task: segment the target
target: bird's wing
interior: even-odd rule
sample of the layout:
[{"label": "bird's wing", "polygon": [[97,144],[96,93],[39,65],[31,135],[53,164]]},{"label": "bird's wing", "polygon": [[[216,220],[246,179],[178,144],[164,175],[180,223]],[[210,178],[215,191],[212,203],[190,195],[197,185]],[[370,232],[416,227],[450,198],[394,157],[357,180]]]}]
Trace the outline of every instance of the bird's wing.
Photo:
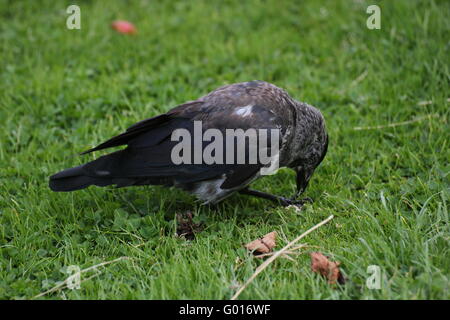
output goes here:
[{"label": "bird's wing", "polygon": [[[207,164],[174,164],[171,158],[172,149],[179,142],[171,140],[172,132],[176,129],[183,128],[190,132],[194,139],[194,121],[202,121],[202,130],[219,129],[225,138],[226,129],[282,129],[282,120],[267,108],[256,105],[214,105],[201,101],[195,101],[190,103],[177,107],[165,114],[142,121],[132,126],[125,132],[86,152],[127,144],[128,148],[102,157],[86,165],[84,169],[88,175],[111,177],[117,179],[124,179],[124,185],[137,184],[156,184],[189,183],[212,179],[226,175],[226,179],[221,186],[225,189],[231,189],[252,178],[263,165],[259,164]],[[210,142],[202,142],[202,152],[209,143]],[[265,143],[270,150],[271,145],[269,140]],[[125,179],[135,179],[132,183]],[[246,153],[248,154],[248,144],[246,144]],[[224,150],[224,158],[226,158],[226,150]],[[280,139],[284,132],[280,132]],[[235,159],[237,155],[235,151]]]},{"label": "bird's wing", "polygon": [[[279,137],[278,146],[281,147],[281,139],[284,133],[284,129],[283,120],[268,108],[255,104],[240,105],[236,104],[232,106],[205,106],[206,112],[198,116],[202,120],[204,130],[211,128],[218,129],[226,135],[226,129],[241,129],[245,131],[249,129],[263,129],[267,130],[266,145],[269,154],[273,156],[274,152],[271,142],[270,129],[280,130]],[[220,187],[223,189],[231,189],[239,186],[246,182],[250,181],[264,165],[258,161],[256,164],[250,164],[248,160],[249,154],[249,145],[246,143],[245,148],[246,160],[245,164],[236,164],[237,160],[237,148],[235,145],[234,158],[234,165],[220,165],[221,173],[226,173],[226,178]],[[224,152],[224,158],[226,153],[229,149]]]},{"label": "bird's wing", "polygon": [[[188,109],[194,105],[203,103],[199,101],[193,101],[181,105],[177,107],[166,113],[150,118],[141,121],[136,123],[128,128],[125,132],[110,139],[93,148],[83,152],[82,154],[86,154],[92,152],[104,149],[128,144],[132,140],[137,137],[141,135],[149,132],[156,131],[155,129],[162,128],[166,127],[169,122],[179,114],[181,110]],[[159,134],[155,133],[153,139],[149,139],[148,143],[158,143],[162,132]]]}]

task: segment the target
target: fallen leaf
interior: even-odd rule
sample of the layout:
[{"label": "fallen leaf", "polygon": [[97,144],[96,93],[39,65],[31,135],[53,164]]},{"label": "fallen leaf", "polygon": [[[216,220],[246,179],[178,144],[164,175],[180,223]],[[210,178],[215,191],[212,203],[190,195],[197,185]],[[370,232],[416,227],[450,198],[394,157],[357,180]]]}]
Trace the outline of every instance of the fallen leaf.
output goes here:
[{"label": "fallen leaf", "polygon": [[336,283],[336,281],[341,284],[345,283],[345,279],[339,269],[340,262],[334,262],[329,260],[326,256],[319,252],[310,252],[311,262],[311,267],[312,271],[318,273],[327,278],[329,283],[332,284]]},{"label": "fallen leaf", "polygon": [[176,215],[177,219],[177,235],[181,237],[183,237],[188,240],[193,240],[195,237],[195,233],[201,232],[202,228],[201,223],[197,224],[193,222],[193,216],[191,212],[186,212],[184,213],[179,213]]},{"label": "fallen leaf", "polygon": [[276,245],[276,238],[277,234],[276,231],[274,231],[267,234],[263,237],[255,240],[245,245],[246,248],[256,254],[262,254],[271,252],[271,251]]},{"label": "fallen leaf", "polygon": [[115,30],[120,33],[127,34],[134,34],[137,32],[135,26],[131,23],[127,21],[119,20],[118,21],[114,21],[111,25],[111,27]]}]

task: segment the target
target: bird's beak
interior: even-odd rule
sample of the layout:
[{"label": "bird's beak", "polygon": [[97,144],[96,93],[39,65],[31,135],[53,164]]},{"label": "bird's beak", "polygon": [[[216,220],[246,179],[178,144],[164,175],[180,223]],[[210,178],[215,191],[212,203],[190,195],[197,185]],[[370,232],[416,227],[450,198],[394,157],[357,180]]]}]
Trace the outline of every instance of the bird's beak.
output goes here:
[{"label": "bird's beak", "polygon": [[306,189],[308,185],[310,179],[314,171],[314,169],[310,169],[299,166],[295,170],[297,174],[296,183],[297,181],[297,196],[300,196]]}]

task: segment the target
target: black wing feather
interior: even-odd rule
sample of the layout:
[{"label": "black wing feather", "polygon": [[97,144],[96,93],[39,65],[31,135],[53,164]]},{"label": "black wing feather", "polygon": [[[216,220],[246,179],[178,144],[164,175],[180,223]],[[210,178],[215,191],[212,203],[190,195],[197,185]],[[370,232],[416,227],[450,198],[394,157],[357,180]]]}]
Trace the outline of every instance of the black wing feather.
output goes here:
[{"label": "black wing feather", "polygon": [[187,164],[175,165],[171,159],[171,151],[176,142],[170,139],[173,129],[184,128],[193,133],[193,126],[194,120],[202,120],[203,131],[213,127],[225,133],[225,129],[241,129],[246,130],[250,128],[260,129],[264,128],[269,129],[282,127],[282,120],[268,109],[260,106],[252,106],[252,115],[244,117],[235,112],[235,108],[243,106],[217,105],[208,105],[201,101],[195,101],[179,106],[166,113],[140,122],[128,128],[127,131],[83,153],[87,153],[121,145],[129,145],[125,149],[103,156],[72,171],[59,173],[51,177],[51,185],[55,191],[64,191],[80,189],[92,184],[103,185],[114,184],[119,187],[132,185],[161,184],[167,185],[192,183],[222,177],[225,173],[226,179],[221,187],[225,189],[234,188],[251,179],[263,165],[258,164],[254,165],[204,164]]}]

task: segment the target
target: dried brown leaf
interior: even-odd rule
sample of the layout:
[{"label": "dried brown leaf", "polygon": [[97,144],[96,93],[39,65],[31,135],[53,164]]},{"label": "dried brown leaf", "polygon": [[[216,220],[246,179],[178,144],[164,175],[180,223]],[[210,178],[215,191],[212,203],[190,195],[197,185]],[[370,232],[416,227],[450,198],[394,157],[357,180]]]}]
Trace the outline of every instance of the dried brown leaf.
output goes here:
[{"label": "dried brown leaf", "polygon": [[177,213],[176,218],[177,216],[177,235],[181,237],[183,237],[188,240],[193,240],[195,237],[195,233],[201,232],[202,228],[201,223],[197,224],[193,222],[193,216],[191,212],[186,212],[184,213]]},{"label": "dried brown leaf", "polygon": [[312,271],[318,273],[327,278],[329,283],[332,284],[336,283],[336,281],[341,284],[345,283],[345,279],[339,269],[340,262],[334,262],[329,260],[326,256],[319,252],[310,252],[311,262],[311,267]]},{"label": "dried brown leaf", "polygon": [[274,231],[267,234],[263,237],[255,240],[245,245],[245,246],[248,250],[253,252],[256,254],[262,254],[271,252],[272,250],[276,245],[276,239],[277,235],[276,231]]}]

